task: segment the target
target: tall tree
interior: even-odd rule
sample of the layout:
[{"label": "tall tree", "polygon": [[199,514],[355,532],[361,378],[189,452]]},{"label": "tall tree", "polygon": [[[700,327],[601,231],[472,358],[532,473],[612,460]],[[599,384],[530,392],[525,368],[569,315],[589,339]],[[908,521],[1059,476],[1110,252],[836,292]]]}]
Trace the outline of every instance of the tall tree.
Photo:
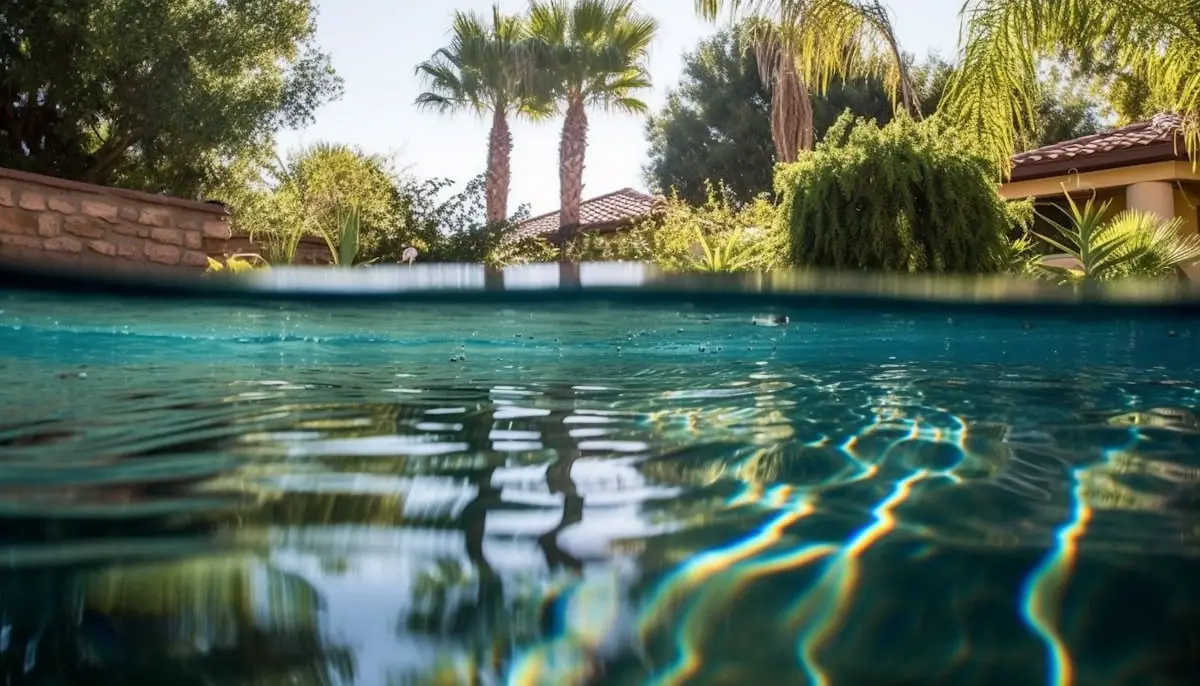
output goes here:
[{"label": "tall tree", "polygon": [[635,10],[631,0],[534,0],[530,14],[530,30],[538,46],[539,69],[546,79],[546,90],[565,112],[560,148],[560,218],[559,245],[565,245],[579,224],[588,126],[586,107],[597,106],[612,110],[639,114],[647,111],[647,105],[636,97],[638,92],[651,87],[647,66],[648,49],[658,29],[656,20]]},{"label": "tall tree", "polygon": [[[697,205],[706,202],[708,181],[719,182],[729,190],[736,201],[743,202],[772,189],[775,157],[771,133],[772,84],[761,81],[755,51],[749,50],[738,26],[707,39],[684,57],[684,69],[679,86],[671,91],[661,112],[649,118],[646,129],[650,144],[649,161],[644,170],[649,185],[662,192],[676,191],[682,199]],[[893,108],[883,84],[877,79],[833,79],[825,93],[812,98],[814,136],[818,141],[845,110],[885,125],[892,118]],[[933,112],[940,91],[927,94],[925,88],[940,89],[950,65],[932,60],[913,70],[915,99],[923,115]]]},{"label": "tall tree", "polygon": [[[742,49],[737,27],[708,38],[686,56],[680,85],[669,93],[664,107],[648,120],[649,160],[643,171],[648,184],[660,192],[677,192],[682,199],[697,206],[706,202],[709,181],[723,185],[737,202],[747,202],[758,194],[772,192],[775,159],[771,135],[771,87],[760,81],[754,51]],[[1036,126],[1020,145],[1030,148],[1098,132],[1105,104],[1092,92],[1092,79],[1074,74],[1067,68],[1044,69],[1040,83]],[[884,85],[876,78],[843,79],[833,77],[825,94],[812,97],[815,140],[819,141],[845,110],[883,125],[892,120],[894,111]],[[935,113],[954,69],[952,63],[932,55],[909,68],[915,104],[922,117]]]},{"label": "tall tree", "polygon": [[7,0],[0,14],[0,165],[73,179],[193,197],[204,194],[232,161],[251,148],[268,149],[275,131],[309,122],[318,106],[339,94],[340,82],[315,44],[315,1],[303,0]]},{"label": "tall tree", "polygon": [[961,47],[961,67],[950,83],[944,109],[949,117],[981,144],[1001,175],[1010,172],[1009,160],[1024,135],[1036,127],[1039,98],[1038,79],[1043,60],[1068,53],[1087,56],[1106,46],[1118,46],[1106,51],[1114,71],[1138,76],[1145,98],[1184,116],[1187,147],[1194,155],[1200,142],[1200,29],[1200,0],[1134,0],[1121,4],[1094,0],[972,0],[963,9],[965,43]]},{"label": "tall tree", "polygon": [[548,105],[535,99],[529,85],[533,72],[528,50],[527,25],[522,17],[502,14],[498,6],[493,6],[490,20],[475,12],[456,12],[453,16],[450,45],[438,50],[431,59],[417,66],[416,70],[430,89],[417,97],[416,104],[443,112],[467,110],[482,116],[490,112],[492,119],[489,137],[486,184],[486,215],[489,222],[497,223],[505,221],[511,180],[511,154],[513,146],[508,117],[515,115],[525,115],[535,118],[548,113]]},{"label": "tall tree", "polygon": [[703,18],[714,20],[726,8],[732,16],[747,20],[747,34],[752,38],[762,78],[772,86],[772,134],[777,159],[784,162],[794,161],[800,151],[811,148],[814,141],[814,129],[811,92],[824,93],[833,77],[876,76],[884,82],[894,103],[915,114],[915,98],[905,62],[887,8],[878,0],[695,0],[696,10]]}]

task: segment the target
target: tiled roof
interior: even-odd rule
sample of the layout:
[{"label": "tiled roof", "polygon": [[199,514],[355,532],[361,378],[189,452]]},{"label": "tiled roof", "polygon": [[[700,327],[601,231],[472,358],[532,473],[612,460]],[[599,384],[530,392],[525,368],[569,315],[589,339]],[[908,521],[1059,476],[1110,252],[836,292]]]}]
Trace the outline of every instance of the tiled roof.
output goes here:
[{"label": "tiled roof", "polygon": [[[585,231],[608,226],[650,215],[663,201],[663,197],[646,194],[627,187],[620,190],[583,201],[580,206],[580,230]],[[531,218],[521,223],[516,233],[516,237],[543,236],[554,234],[559,228],[559,212],[556,211]]]},{"label": "tiled roof", "polygon": [[1110,131],[1052,144],[1012,156],[1013,180],[1045,177],[1073,171],[1083,172],[1129,165],[1187,158],[1181,134],[1182,120],[1175,114],[1158,114],[1148,121],[1135,123]]}]

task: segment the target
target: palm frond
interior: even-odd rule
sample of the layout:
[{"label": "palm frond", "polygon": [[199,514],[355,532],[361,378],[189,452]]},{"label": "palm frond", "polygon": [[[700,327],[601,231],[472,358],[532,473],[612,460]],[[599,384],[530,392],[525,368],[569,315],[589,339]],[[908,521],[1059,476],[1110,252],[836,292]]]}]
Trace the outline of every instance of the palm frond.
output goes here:
[{"label": "palm frond", "polygon": [[[763,82],[775,85],[784,70],[780,66],[795,64],[795,81],[806,89],[820,93],[825,92],[835,77],[879,77],[884,84],[894,107],[916,113],[916,106],[909,66],[902,53],[890,10],[879,0],[696,0],[696,13],[707,19],[714,19],[725,9],[742,20],[742,37],[755,53]],[[783,142],[776,138],[777,148]]]},{"label": "palm frond", "polygon": [[418,96],[415,104],[441,111],[468,110],[480,114],[489,111],[522,113],[541,111],[538,107],[527,107],[529,101],[538,99],[535,93],[536,58],[527,23],[523,17],[504,14],[494,5],[489,16],[474,12],[455,11],[452,18],[449,44],[435,52],[431,58],[416,67],[416,72],[427,86],[427,91]]},{"label": "palm frond", "polygon": [[[1172,85],[1182,87],[1181,73],[1195,73],[1185,57],[1169,67],[1163,59],[1163,46],[1185,46],[1184,34],[1197,34],[1194,16],[1200,5],[1196,0],[1135,0],[1129,3],[1114,3],[1103,0],[969,0],[963,9],[960,36],[960,66],[950,81],[941,108],[947,118],[977,139],[1002,176],[1007,174],[1018,142],[1034,131],[1037,97],[1038,64],[1041,60],[1064,55],[1091,55],[1116,45],[1116,69],[1157,74],[1157,91],[1169,91]],[[1187,109],[1188,98],[1180,88],[1176,101],[1182,112],[1197,111]]]},{"label": "palm frond", "polygon": [[532,3],[528,30],[537,45],[539,71],[554,82],[553,93],[559,99],[577,98],[602,106],[641,112],[645,109],[637,106],[633,93],[651,87],[645,60],[659,24],[653,17],[637,12],[631,0],[581,0],[571,3],[560,0],[543,0]]}]

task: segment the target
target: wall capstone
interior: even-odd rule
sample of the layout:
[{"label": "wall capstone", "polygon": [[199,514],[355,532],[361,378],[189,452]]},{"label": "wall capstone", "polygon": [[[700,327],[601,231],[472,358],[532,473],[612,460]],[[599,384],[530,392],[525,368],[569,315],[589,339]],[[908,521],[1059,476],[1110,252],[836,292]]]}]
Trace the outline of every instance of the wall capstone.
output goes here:
[{"label": "wall capstone", "polygon": [[209,255],[225,255],[231,239],[229,210],[223,205],[94,185],[0,168],[0,261],[102,270],[183,270],[198,272],[206,267]]}]

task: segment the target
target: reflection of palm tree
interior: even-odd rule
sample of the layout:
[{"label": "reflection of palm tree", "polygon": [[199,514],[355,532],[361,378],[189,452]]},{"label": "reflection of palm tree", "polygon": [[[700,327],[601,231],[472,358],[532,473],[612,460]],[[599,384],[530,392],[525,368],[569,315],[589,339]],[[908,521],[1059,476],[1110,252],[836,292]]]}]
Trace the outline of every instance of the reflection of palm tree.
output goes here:
[{"label": "reflection of palm tree", "polygon": [[475,608],[461,607],[454,624],[454,633],[464,633],[476,614],[483,613],[485,625],[492,619],[500,616],[503,611],[503,581],[494,570],[484,554],[483,543],[485,536],[487,511],[501,505],[501,489],[494,486],[492,480],[496,467],[489,466],[473,479],[477,487],[477,495],[464,509],[460,517],[464,529],[466,553],[478,572],[478,596]]},{"label": "reflection of palm tree", "polygon": [[565,423],[567,412],[552,413],[543,436],[543,443],[554,451],[557,459],[547,467],[546,482],[550,493],[561,493],[564,497],[562,518],[556,526],[538,537],[538,542],[543,551],[548,567],[552,570],[564,566],[576,573],[582,572],[582,562],[559,547],[557,539],[561,531],[582,521],[584,501],[570,475],[571,469],[580,455],[579,450]]},{"label": "reflection of palm tree", "polygon": [[[539,636],[537,612],[524,612],[540,604],[531,597],[508,597],[512,591],[487,558],[484,548],[488,512],[503,507],[502,488],[493,483],[499,463],[492,463],[473,471],[466,476],[476,493],[456,518],[464,533],[466,554],[475,570],[478,586],[474,602],[456,603],[454,589],[464,587],[470,579],[452,564],[441,563],[421,579],[416,593],[423,601],[399,625],[399,631],[443,632],[456,637],[485,636],[488,641],[472,641],[474,652],[471,662],[481,669],[487,653],[489,669],[502,669],[503,654],[497,654],[489,647],[500,644],[515,645]],[[545,472],[545,482],[550,493],[563,495],[562,515],[555,526],[536,538],[550,570],[564,569],[573,574],[582,573],[582,561],[559,547],[558,536],[566,529],[582,522],[584,500],[572,478],[571,471],[581,454],[566,420],[574,409],[558,409],[546,418],[541,436],[543,445],[555,453],[555,458]],[[507,427],[496,423],[493,406],[479,409],[462,418],[462,441],[473,446],[489,444],[492,430]],[[569,399],[574,391],[562,389]]]},{"label": "reflection of palm tree", "polygon": [[[495,624],[504,616],[504,594],[503,581],[487,559],[483,549],[488,511],[501,505],[501,489],[492,484],[497,465],[491,464],[469,474],[468,481],[476,488],[476,494],[460,513],[458,521],[464,532],[466,554],[476,570],[478,581],[477,595],[475,604],[464,603],[457,606],[448,631],[453,635],[468,635],[477,631],[483,636],[493,636]],[[457,575],[449,574],[443,569],[426,590],[432,593],[435,601],[430,611],[414,614],[402,625],[412,629],[422,626],[429,626],[430,615],[438,617],[444,616],[444,604],[448,595],[440,586],[463,580]],[[488,407],[464,417],[463,438],[471,445],[487,444],[494,422],[494,408]],[[484,645],[482,641],[476,643],[476,649],[481,649]]]}]

